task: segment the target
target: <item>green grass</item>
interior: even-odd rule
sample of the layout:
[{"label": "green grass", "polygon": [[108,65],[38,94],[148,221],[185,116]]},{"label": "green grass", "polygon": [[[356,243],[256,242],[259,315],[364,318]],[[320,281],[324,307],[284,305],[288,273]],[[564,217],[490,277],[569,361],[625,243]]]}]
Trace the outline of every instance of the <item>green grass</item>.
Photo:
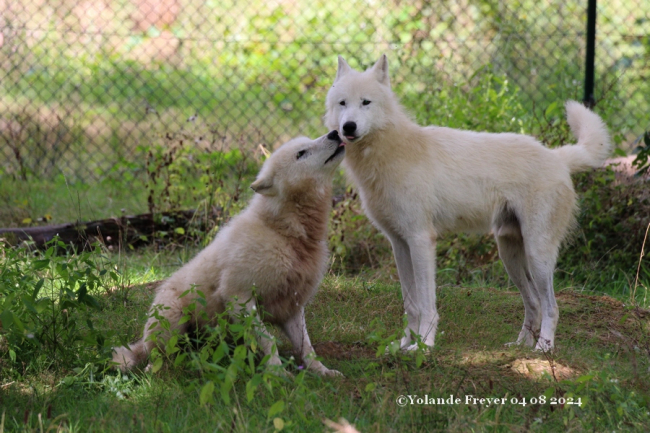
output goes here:
[{"label": "green grass", "polygon": [[145,188],[128,188],[125,183],[108,180],[91,184],[80,182],[68,182],[61,175],[52,180],[30,179],[26,181],[8,178],[0,182],[0,227],[19,227],[28,226],[39,222],[53,224],[67,223],[77,221],[90,221],[117,216],[143,213],[147,211]]},{"label": "green grass", "polygon": [[[516,337],[523,319],[523,303],[511,285],[492,289],[488,281],[481,284],[444,285],[438,289],[438,303],[441,319],[435,348],[420,361],[413,356],[376,356],[378,349],[402,328],[403,307],[398,283],[355,277],[328,275],[306,313],[311,340],[326,366],[340,370],[346,378],[323,379],[310,375],[280,379],[271,390],[264,389],[248,402],[243,381],[236,382],[229,406],[218,399],[202,407],[199,402],[201,377],[188,368],[175,368],[168,363],[156,374],[138,372],[124,377],[114,372],[98,373],[91,379],[87,371],[72,371],[69,366],[48,367],[47,360],[9,367],[7,358],[0,361],[7,374],[0,383],[0,397],[5,431],[38,431],[61,426],[68,431],[276,431],[273,420],[281,417],[285,431],[325,431],[322,420],[345,418],[363,432],[460,431],[512,431],[611,430],[644,431],[650,421],[649,353],[650,343],[647,311],[638,316],[611,297],[581,295],[570,289],[558,291],[560,321],[557,333],[557,349],[549,359],[572,370],[571,378],[556,383],[550,376],[537,379],[515,372],[511,366],[519,360],[547,360],[546,355],[524,348],[503,346]],[[192,251],[158,252],[147,250],[134,255],[107,257],[110,263],[122,264],[124,285],[100,293],[101,311],[95,313],[95,327],[133,340],[141,333],[155,285],[147,283],[167,276],[191,257]],[[544,396],[581,398],[583,405],[507,404],[487,406],[464,403],[466,396],[529,399]],[[426,395],[436,398],[461,397],[461,405],[396,405],[399,395]],[[282,399],[285,408],[269,417],[269,409]],[[281,339],[280,352],[285,358],[290,355],[288,343]],[[73,377],[67,386],[61,382],[66,376]]]}]

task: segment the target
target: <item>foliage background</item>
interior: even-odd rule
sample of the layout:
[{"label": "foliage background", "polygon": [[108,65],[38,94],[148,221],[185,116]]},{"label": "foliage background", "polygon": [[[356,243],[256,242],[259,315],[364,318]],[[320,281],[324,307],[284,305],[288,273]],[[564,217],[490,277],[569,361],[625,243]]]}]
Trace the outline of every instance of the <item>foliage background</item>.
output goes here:
[{"label": "foliage background", "polygon": [[[554,282],[562,314],[558,330],[559,351],[550,355],[502,345],[518,331],[524,311],[489,236],[448,235],[438,241],[437,277],[441,324],[433,352],[382,356],[400,334],[403,306],[389,243],[364,217],[356,192],[338,175],[330,225],[331,267],[316,298],[307,308],[309,332],[327,366],[342,370],[347,379],[323,380],[306,374],[290,357],[286,341],[278,341],[292,378],[267,371],[256,349],[254,323],[245,318],[238,324],[219,323],[198,341],[186,336],[171,339],[153,357],[153,371],[122,375],[107,368],[112,347],[139,338],[157,284],[189,260],[252,195],[248,187],[268,151],[296,134],[321,135],[325,96],[336,70],[336,55],[343,54],[355,68],[369,67],[382,52],[389,55],[393,88],[419,122],[479,130],[532,133],[550,147],[571,141],[562,107],[566,98],[582,99],[586,1],[364,1],[32,0],[0,2],[0,227],[90,220],[135,213],[197,208],[203,221],[172,233],[158,232],[150,246],[133,251],[129,243],[97,244],[88,252],[75,252],[55,243],[46,252],[0,244],[0,431],[133,431],[310,431],[322,429],[321,419],[345,417],[363,431],[475,431],[646,430],[650,422],[648,298],[650,268],[642,253],[650,212],[647,178],[605,169],[574,177],[580,200],[579,227],[560,255]],[[615,0],[598,4],[596,111],[606,120],[621,154],[637,152],[638,168],[646,167],[650,147],[648,94],[650,3],[643,0]],[[397,407],[395,396],[429,391],[442,395],[582,397],[586,406]],[[527,377],[513,371],[511,363],[531,359],[562,363],[576,374],[567,380]],[[227,333],[242,338],[233,346],[223,342]]]},{"label": "foliage background", "polygon": [[[291,0],[257,1],[138,0],[29,0],[21,2],[0,1],[0,87],[0,149],[0,175],[27,178],[59,178],[90,183],[117,176],[142,176],[145,149],[159,143],[159,135],[187,126],[187,120],[199,118],[212,127],[226,148],[242,143],[250,150],[261,144],[271,148],[296,135],[322,135],[323,100],[335,72],[337,54],[344,55],[357,69],[369,66],[382,53],[389,54],[393,86],[420,122],[478,129],[536,132],[526,118],[543,114],[552,103],[558,107],[568,98],[581,99],[585,51],[586,1],[513,1],[466,0],[431,2],[356,0],[346,2]],[[643,0],[617,0],[598,4],[596,98],[608,98],[607,124],[628,145],[650,126],[647,74],[650,68],[650,4]],[[457,109],[468,110],[479,101],[467,100],[462,108],[450,104],[446,95],[463,85],[466,89],[494,76],[506,81],[520,108],[502,115],[513,115],[511,122],[496,125],[482,121],[482,114],[458,116]],[[208,137],[196,137],[195,147],[209,146]],[[552,111],[552,115],[561,116],[561,110]]]}]

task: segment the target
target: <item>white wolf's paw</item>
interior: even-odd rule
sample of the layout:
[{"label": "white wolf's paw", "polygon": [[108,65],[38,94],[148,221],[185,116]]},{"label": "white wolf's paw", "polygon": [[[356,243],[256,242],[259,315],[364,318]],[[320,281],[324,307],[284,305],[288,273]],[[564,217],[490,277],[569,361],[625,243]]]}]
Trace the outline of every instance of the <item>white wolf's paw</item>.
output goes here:
[{"label": "white wolf's paw", "polygon": [[384,355],[390,355],[395,353],[400,350],[405,350],[403,349],[409,345],[403,345],[399,342],[397,341],[393,341],[387,345],[385,351],[384,350]]},{"label": "white wolf's paw", "polygon": [[522,330],[519,335],[516,341],[507,343],[505,343],[505,346],[524,346],[531,347],[535,344],[535,340],[532,333],[527,330]]},{"label": "white wolf's paw", "polygon": [[552,340],[548,339],[544,339],[540,337],[540,338],[535,346],[535,351],[548,352],[552,351],[554,349],[554,345]]},{"label": "white wolf's paw", "polygon": [[401,349],[403,353],[413,353],[417,351],[421,351],[426,354],[430,353],[433,347],[428,345],[421,348],[417,343],[415,343]]},{"label": "white wolf's paw", "polygon": [[525,339],[520,338],[515,341],[509,342],[504,344],[504,346],[512,347],[517,346],[527,346],[532,347],[534,343],[534,340],[528,341]]}]

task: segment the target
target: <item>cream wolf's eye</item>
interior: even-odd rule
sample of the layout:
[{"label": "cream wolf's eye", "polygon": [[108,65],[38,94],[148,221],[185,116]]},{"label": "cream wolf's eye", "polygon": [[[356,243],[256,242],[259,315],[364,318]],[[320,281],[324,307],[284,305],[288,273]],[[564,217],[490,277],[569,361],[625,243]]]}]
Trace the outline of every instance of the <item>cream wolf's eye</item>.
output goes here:
[{"label": "cream wolf's eye", "polygon": [[301,158],[306,154],[306,150],[303,150],[299,151],[296,155],[296,159],[300,159]]},{"label": "cream wolf's eye", "polygon": [[343,100],[339,102],[339,105],[343,106],[347,105],[346,104],[345,100]]},{"label": "cream wolf's eye", "polygon": [[366,106],[370,104],[372,102],[369,100],[365,99],[362,101],[362,105]]}]

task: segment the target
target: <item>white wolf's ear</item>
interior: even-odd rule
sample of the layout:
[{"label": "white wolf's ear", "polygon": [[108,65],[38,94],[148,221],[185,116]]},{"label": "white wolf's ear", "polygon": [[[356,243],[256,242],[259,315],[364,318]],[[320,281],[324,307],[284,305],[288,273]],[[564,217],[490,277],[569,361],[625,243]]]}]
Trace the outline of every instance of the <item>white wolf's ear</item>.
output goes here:
[{"label": "white wolf's ear", "polygon": [[277,194],[277,189],[274,185],[273,178],[272,176],[263,176],[265,177],[260,177],[254,181],[251,185],[251,189],[253,189],[255,193],[258,193],[267,196],[273,196]]},{"label": "white wolf's ear", "polygon": [[351,71],[352,69],[342,56],[338,55],[338,68],[335,80],[335,82],[337,81],[344,75]]},{"label": "white wolf's ear", "polygon": [[380,58],[375,64],[372,69],[378,82],[387,86],[390,87],[389,69],[387,57],[384,53]]}]

